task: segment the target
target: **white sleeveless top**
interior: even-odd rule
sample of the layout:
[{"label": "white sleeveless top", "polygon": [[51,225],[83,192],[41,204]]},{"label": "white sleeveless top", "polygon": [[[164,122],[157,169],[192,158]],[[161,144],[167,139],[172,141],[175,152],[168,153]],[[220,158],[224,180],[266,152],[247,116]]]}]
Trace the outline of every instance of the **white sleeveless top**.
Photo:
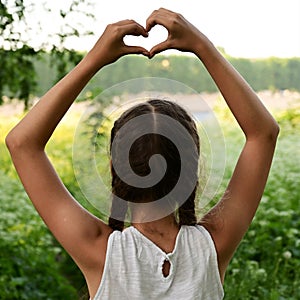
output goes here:
[{"label": "white sleeveless top", "polygon": [[[219,274],[215,247],[212,238],[206,229],[202,226],[197,225],[195,226],[181,226],[178,234],[173,252],[167,254],[141,233],[133,226],[126,228],[123,232],[115,231],[109,236],[106,257],[102,279],[96,294],[93,300],[125,300],[158,299],[211,300],[216,300],[223,299],[224,293]],[[165,278],[162,272],[162,268],[165,260],[170,261],[170,268],[169,275]]]}]

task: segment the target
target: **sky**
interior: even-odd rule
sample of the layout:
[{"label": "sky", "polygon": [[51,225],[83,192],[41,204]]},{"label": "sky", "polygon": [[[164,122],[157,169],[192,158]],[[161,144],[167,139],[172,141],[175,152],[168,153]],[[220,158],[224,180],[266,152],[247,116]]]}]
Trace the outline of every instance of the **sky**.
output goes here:
[{"label": "sky", "polygon": [[[102,1],[90,0],[96,3],[93,12],[96,17],[95,23],[85,25],[95,32],[95,36],[86,39],[78,38],[72,41],[72,46],[80,50],[89,50],[108,24],[125,19],[133,19],[143,25],[153,10],[163,7],[180,13],[188,20],[202,31],[217,47],[223,47],[228,54],[236,57],[255,58],[263,58],[272,56],[281,57],[300,57],[300,0],[154,0],[150,1],[132,0],[112,0]],[[151,30],[149,39],[137,38],[124,40],[129,44],[140,44],[148,49],[156,43],[165,39],[167,30],[156,27]],[[68,1],[52,0],[53,5],[60,5]]]}]

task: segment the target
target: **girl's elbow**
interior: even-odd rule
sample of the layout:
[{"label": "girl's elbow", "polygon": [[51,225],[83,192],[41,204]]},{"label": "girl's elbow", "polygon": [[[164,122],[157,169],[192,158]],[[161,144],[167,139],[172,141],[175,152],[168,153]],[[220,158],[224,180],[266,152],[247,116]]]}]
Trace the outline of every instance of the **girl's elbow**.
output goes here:
[{"label": "girl's elbow", "polygon": [[7,135],[5,139],[6,146],[11,154],[18,153],[19,153],[28,148],[28,144],[25,137],[22,138],[12,130]]},{"label": "girl's elbow", "polygon": [[272,144],[274,148],[276,146],[277,140],[279,135],[280,129],[279,125],[275,122],[274,123],[265,133],[262,137],[268,144]]},{"label": "girl's elbow", "polygon": [[280,131],[280,128],[276,121],[274,121],[269,127],[264,130],[266,131],[262,134],[262,138],[263,138],[267,141],[275,145],[277,141],[278,136]]},{"label": "girl's elbow", "polygon": [[257,141],[271,143],[275,145],[277,141],[278,136],[280,131],[280,128],[276,121],[274,119],[274,121],[268,124],[266,124],[262,127],[258,128],[253,132],[250,134],[246,134],[246,140],[251,141]]},{"label": "girl's elbow", "polygon": [[5,139],[6,146],[10,152],[11,156],[19,156],[28,153],[30,154],[39,152],[44,151],[44,147],[37,143],[34,138],[27,135],[22,132],[14,131],[14,129],[7,134],[7,135]]},{"label": "girl's elbow", "polygon": [[276,121],[273,117],[270,117],[263,125],[260,130],[260,132],[257,136],[261,136],[266,139],[272,142],[276,143],[280,130],[279,124]]},{"label": "girl's elbow", "polygon": [[9,152],[11,153],[15,151],[21,147],[20,143],[13,133],[14,132],[9,132],[5,139],[5,143],[7,148],[8,148]]},{"label": "girl's elbow", "polygon": [[279,134],[280,132],[280,127],[278,123],[274,120],[274,122],[271,130],[270,131],[270,139],[276,142]]}]

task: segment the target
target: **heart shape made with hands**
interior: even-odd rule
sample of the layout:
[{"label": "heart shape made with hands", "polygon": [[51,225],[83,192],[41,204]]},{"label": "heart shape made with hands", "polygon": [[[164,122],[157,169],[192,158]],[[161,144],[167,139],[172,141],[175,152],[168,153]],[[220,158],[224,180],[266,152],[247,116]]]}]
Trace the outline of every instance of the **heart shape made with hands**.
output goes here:
[{"label": "heart shape made with hands", "polygon": [[166,40],[168,36],[168,32],[166,28],[160,25],[154,25],[156,26],[152,27],[149,33],[148,37],[139,36],[127,35],[124,37],[124,41],[126,45],[131,46],[140,46],[144,48],[149,51],[153,48],[152,47]]}]

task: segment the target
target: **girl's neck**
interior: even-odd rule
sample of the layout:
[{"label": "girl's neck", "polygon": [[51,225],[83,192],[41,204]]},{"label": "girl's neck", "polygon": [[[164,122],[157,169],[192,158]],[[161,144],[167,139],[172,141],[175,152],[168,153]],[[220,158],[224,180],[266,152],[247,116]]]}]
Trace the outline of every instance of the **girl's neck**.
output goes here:
[{"label": "girl's neck", "polygon": [[132,222],[131,224],[142,233],[143,233],[147,236],[148,235],[153,236],[157,235],[161,236],[165,236],[169,235],[173,233],[177,234],[179,230],[179,225],[176,221],[174,214],[172,214],[163,218],[156,220],[148,222]]},{"label": "girl's neck", "polygon": [[151,222],[141,223],[131,223],[136,229],[160,248],[160,249],[166,253],[169,253],[173,252],[175,245],[177,236],[179,232],[180,228],[179,224],[177,223],[174,215],[173,214],[163,218]]}]

